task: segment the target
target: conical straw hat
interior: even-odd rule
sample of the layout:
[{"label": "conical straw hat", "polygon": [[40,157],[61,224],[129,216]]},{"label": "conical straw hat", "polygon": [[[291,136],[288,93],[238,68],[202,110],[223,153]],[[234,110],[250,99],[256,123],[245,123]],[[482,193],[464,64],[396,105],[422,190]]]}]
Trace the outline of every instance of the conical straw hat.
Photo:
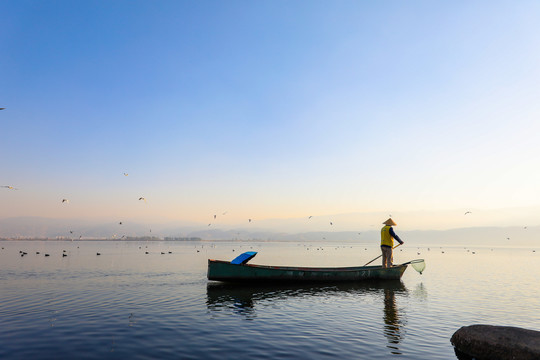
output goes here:
[{"label": "conical straw hat", "polygon": [[396,226],[397,224],[390,218],[384,222],[383,223],[383,224],[391,226]]}]

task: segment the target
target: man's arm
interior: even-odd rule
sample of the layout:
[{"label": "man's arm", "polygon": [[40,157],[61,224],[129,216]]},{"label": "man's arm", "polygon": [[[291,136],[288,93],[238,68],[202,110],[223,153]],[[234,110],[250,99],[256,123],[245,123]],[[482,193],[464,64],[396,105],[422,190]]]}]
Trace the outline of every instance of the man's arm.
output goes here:
[{"label": "man's arm", "polygon": [[390,227],[389,232],[391,236],[395,239],[401,244],[405,243],[395,234],[395,233],[392,227]]}]

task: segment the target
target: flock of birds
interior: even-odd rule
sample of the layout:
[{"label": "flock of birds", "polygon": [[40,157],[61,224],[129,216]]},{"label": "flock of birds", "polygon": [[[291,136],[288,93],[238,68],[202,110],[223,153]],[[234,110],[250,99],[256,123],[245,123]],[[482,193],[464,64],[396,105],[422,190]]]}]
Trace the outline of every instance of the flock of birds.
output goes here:
[{"label": "flock of birds", "polygon": [[[5,188],[11,190],[18,190],[20,189],[13,187],[15,186],[7,185],[2,185],[0,188]],[[69,204],[70,200],[66,198],[62,198],[61,201],[62,204]],[[147,199],[143,196],[141,196],[137,199],[140,201],[147,202]],[[212,219],[216,220],[218,215],[214,214]],[[246,220],[250,223],[254,220],[252,218],[250,218]],[[124,172],[123,174],[125,177],[129,176],[129,173]],[[226,211],[222,213],[223,216],[227,214],[229,212],[227,211]],[[208,223],[207,227],[211,227],[212,223]],[[122,221],[120,221],[118,225],[123,225]],[[120,238],[124,238],[127,236],[125,235],[124,235]],[[70,234],[73,234],[73,231],[70,230]],[[80,238],[78,239],[82,239],[82,235],[78,237]],[[116,235],[113,235],[113,238],[116,238]],[[151,228],[148,232],[152,232]],[[1,111],[4,108],[0,108]],[[308,217],[312,219],[312,216]],[[332,222],[330,222],[330,225],[332,225]]]},{"label": "flock of birds", "polygon": [[[10,185],[2,185],[1,188],[5,188],[11,190],[20,190]],[[61,201],[62,204],[67,204],[70,202],[69,199],[63,198]],[[147,201],[145,197],[142,196],[138,198],[139,201],[143,201],[146,203]],[[464,214],[465,216],[473,213],[471,212],[473,211],[466,211]],[[213,220],[216,220],[218,215],[214,213],[213,218]],[[329,221],[329,225],[332,226],[334,225],[334,221]],[[126,177],[130,175],[129,174],[125,172],[122,174]],[[247,220],[249,224],[250,223],[252,222],[252,217]],[[222,216],[226,215],[228,212],[226,211],[222,213]],[[311,214],[309,217],[308,215],[308,220],[312,219],[313,217]],[[206,226],[208,227],[212,226],[212,222],[211,222]],[[126,235],[124,235],[120,238],[122,239],[126,237]],[[124,224],[120,220],[119,225],[120,225]],[[80,238],[78,239],[82,239],[82,235],[78,237]],[[510,240],[509,236],[505,239]],[[392,216],[390,213],[389,215],[390,219]],[[524,226],[524,229],[527,229],[527,226]],[[70,234],[73,234],[73,231],[70,231]],[[116,235],[113,235],[113,238],[116,238]],[[152,232],[151,228],[148,232]],[[327,239],[323,237],[323,241]],[[361,235],[361,233],[357,234]],[[373,226],[375,225],[370,225]]]},{"label": "flock of birds", "polygon": [[[22,257],[28,255],[28,252],[21,250],[19,250],[19,255]],[[61,255],[63,257],[67,257],[68,255],[67,250],[63,249]],[[167,254],[171,254],[174,252],[170,251],[160,251],[159,253],[162,255]],[[151,253],[147,250],[149,248],[146,245],[144,253],[147,255]],[[50,257],[52,255],[49,253],[42,254],[46,257]],[[40,250],[35,252],[36,256],[41,254]],[[96,256],[99,256],[103,253],[99,252],[96,252]],[[139,249],[142,249],[142,246],[139,246]],[[77,250],[81,247],[77,246]],[[1,249],[3,250],[6,248],[2,247]],[[199,250],[196,251],[199,252]]]},{"label": "flock of birds", "polygon": [[[18,190],[20,189],[13,187],[15,186],[7,185],[2,185],[4,186],[0,186],[0,187],[5,188],[11,190]],[[67,204],[69,203],[69,199],[63,198],[61,201],[62,204]],[[147,201],[145,197],[142,196],[138,198],[139,201],[143,201],[146,203]],[[467,211],[463,214],[466,215],[472,214],[472,211]],[[213,220],[217,220],[217,214],[213,214]],[[329,221],[329,225],[332,226],[334,225],[334,221]],[[125,172],[122,174],[126,177],[130,175],[129,174]],[[313,218],[312,214],[308,216],[308,220]],[[248,218],[248,223],[252,222],[252,218]],[[212,226],[212,222],[211,222],[206,226],[208,227]],[[222,213],[223,216],[227,214],[227,211],[226,211]],[[1,106],[0,110],[4,110],[6,108],[2,107]],[[119,224],[122,225],[122,223],[120,220]],[[391,218],[392,216],[390,213],[389,217]],[[523,229],[527,229],[526,225]],[[123,235],[122,238],[126,237],[127,236]],[[509,236],[506,240],[510,240]],[[82,238],[82,234],[79,238],[80,239]],[[117,236],[115,235],[114,234],[113,238]],[[72,230],[70,233],[73,234]],[[362,233],[358,233],[359,235]],[[325,240],[325,238],[322,239]],[[375,225],[370,225],[373,226]],[[150,231],[151,233],[151,228]]]},{"label": "flock of birds", "polygon": [[[306,251],[313,250],[319,251],[323,251],[326,249],[322,246],[315,247],[314,245],[302,244]],[[144,250],[144,254],[147,255],[151,253],[148,250],[148,245],[143,249],[142,246],[139,246],[139,250]],[[19,253],[22,258],[29,254],[25,251],[20,250]],[[472,251],[466,247],[462,248],[473,255],[475,255],[477,251]],[[353,248],[353,246],[337,246],[334,250],[338,250],[341,248]],[[172,254],[172,251],[157,251],[162,255],[168,254]],[[205,247],[202,244],[200,250],[196,245],[195,249],[198,254]],[[68,255],[66,250],[64,249],[61,254],[62,257],[67,257]],[[417,255],[421,255],[421,248],[417,246]],[[442,254],[446,254],[442,247],[440,247],[440,251]],[[44,257],[49,257],[51,253],[44,253]],[[97,252],[95,256],[100,256],[102,252]],[[215,244],[208,246],[211,248],[215,248]],[[426,249],[428,252],[432,250],[428,246]],[[40,251],[36,251],[36,255],[40,255]],[[490,251],[492,252],[495,250],[491,247]],[[364,251],[368,251],[368,248],[364,248]],[[236,249],[232,249],[232,253],[236,251]],[[532,253],[537,252],[533,248]],[[250,246],[250,249],[253,249],[253,246]],[[4,250],[4,246],[0,249]],[[404,249],[400,249],[401,253]],[[239,248],[242,248],[241,244]],[[76,247],[79,249],[79,246]]]}]

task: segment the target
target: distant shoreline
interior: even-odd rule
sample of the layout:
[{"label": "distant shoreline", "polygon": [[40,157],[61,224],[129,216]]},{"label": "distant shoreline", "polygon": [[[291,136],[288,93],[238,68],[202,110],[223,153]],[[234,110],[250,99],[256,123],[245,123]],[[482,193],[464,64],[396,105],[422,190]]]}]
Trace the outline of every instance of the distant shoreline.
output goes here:
[{"label": "distant shoreline", "polygon": [[155,237],[136,237],[114,238],[83,238],[79,239],[62,237],[58,238],[52,238],[46,237],[48,238],[0,238],[0,241],[64,241],[68,242],[83,241],[180,241],[184,242],[203,241],[200,237],[177,238],[171,238],[167,237],[163,238]]}]

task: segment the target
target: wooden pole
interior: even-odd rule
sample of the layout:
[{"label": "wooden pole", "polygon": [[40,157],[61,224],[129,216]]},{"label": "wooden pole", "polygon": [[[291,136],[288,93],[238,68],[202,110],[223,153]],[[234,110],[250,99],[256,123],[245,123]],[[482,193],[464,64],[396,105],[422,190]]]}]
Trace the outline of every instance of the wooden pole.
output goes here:
[{"label": "wooden pole", "polygon": [[[366,266],[376,260],[382,256],[382,254],[378,256],[364,265],[365,266]],[[402,245],[401,243],[397,245],[392,248],[393,249],[397,248],[398,246]]]}]

